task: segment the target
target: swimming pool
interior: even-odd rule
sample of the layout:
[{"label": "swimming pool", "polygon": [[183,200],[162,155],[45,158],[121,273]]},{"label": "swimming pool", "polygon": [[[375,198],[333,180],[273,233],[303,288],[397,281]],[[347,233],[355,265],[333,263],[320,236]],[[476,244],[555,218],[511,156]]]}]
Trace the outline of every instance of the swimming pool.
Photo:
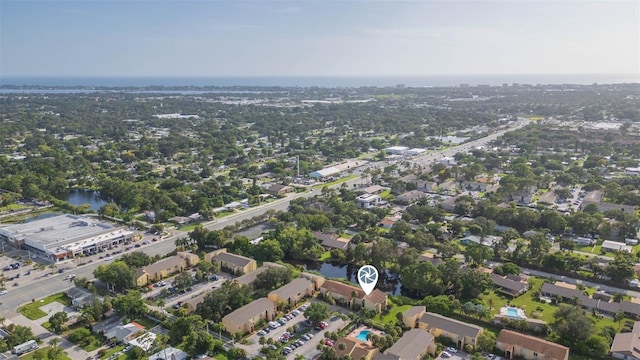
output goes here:
[{"label": "swimming pool", "polygon": [[520,316],[517,308],[510,307],[508,308],[507,309],[507,315],[510,317],[519,318]]},{"label": "swimming pool", "polygon": [[371,334],[371,330],[361,330],[355,338],[361,341],[368,341],[367,336],[370,332]]}]

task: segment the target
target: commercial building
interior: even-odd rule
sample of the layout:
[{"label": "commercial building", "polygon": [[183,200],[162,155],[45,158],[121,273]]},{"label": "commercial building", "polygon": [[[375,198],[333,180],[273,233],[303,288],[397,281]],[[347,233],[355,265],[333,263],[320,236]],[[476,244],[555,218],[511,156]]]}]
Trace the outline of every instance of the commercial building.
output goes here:
[{"label": "commercial building", "polygon": [[65,214],[20,224],[16,224],[0,227],[0,240],[5,240],[11,245],[29,250],[34,254],[53,262],[70,259],[79,254],[91,255],[102,249],[108,248],[131,240],[134,233],[126,228],[94,218]]}]

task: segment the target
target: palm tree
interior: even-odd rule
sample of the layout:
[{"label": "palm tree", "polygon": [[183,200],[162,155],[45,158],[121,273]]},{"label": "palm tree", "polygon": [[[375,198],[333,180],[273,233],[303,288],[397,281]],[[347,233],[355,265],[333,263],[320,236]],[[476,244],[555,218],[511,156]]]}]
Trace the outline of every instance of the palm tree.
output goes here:
[{"label": "palm tree", "polygon": [[55,271],[56,268],[57,270],[57,266],[54,262],[53,264],[49,265],[49,268],[51,269],[51,273],[52,275]]},{"label": "palm tree", "polygon": [[60,339],[57,337],[53,337],[48,343],[51,347],[56,348],[59,343],[60,343]]}]

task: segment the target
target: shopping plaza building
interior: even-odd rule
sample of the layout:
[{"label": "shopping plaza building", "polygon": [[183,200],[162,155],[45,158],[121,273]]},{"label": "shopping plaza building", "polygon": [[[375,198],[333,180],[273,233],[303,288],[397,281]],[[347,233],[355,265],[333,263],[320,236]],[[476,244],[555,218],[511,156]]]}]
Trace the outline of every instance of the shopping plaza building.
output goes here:
[{"label": "shopping plaza building", "polygon": [[0,241],[5,241],[14,247],[29,250],[33,254],[53,262],[57,262],[75,257],[80,254],[88,255],[95,254],[100,250],[130,241],[135,233],[125,227],[102,221],[96,218],[65,214],[50,217],[20,224],[0,225]]}]

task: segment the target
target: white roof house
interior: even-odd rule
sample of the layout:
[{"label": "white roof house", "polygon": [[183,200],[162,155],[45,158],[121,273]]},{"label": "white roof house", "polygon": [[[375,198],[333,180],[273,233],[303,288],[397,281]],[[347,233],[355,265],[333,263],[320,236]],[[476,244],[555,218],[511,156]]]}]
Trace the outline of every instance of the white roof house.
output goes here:
[{"label": "white roof house", "polygon": [[604,240],[602,245],[602,249],[610,251],[622,251],[630,253],[634,252],[633,251],[633,247],[630,246],[623,243],[607,240]]}]

